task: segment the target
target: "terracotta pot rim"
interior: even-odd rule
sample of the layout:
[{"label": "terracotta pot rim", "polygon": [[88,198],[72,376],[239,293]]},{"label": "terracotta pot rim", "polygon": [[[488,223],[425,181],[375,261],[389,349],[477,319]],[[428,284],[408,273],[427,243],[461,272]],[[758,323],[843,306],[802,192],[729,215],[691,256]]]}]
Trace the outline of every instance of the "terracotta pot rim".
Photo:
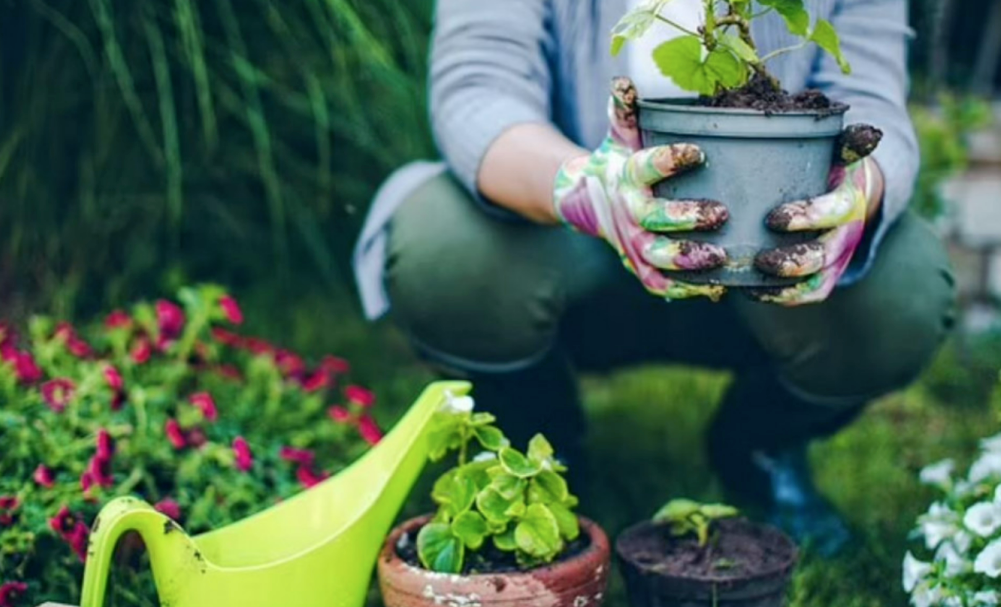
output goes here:
[{"label": "terracotta pot rim", "polygon": [[615,542],[615,551],[619,560],[643,573],[667,579],[683,580],[697,583],[739,585],[765,579],[790,575],[798,560],[799,554],[798,548],[788,535],[772,525],[754,522],[745,519],[741,519],[746,526],[756,528],[781,539],[789,549],[788,557],[776,566],[754,574],[737,577],[697,576],[684,576],[672,575],[661,572],[648,565],[638,563],[624,555],[621,547],[622,539],[657,526],[650,521],[642,521],[629,527],[618,535]]},{"label": "terracotta pot rim", "polygon": [[[543,577],[558,578],[567,576],[562,571],[572,571],[576,568],[594,569],[599,574],[608,575],[611,548],[608,536],[598,524],[588,518],[579,516],[582,531],[591,537],[591,544],[582,552],[571,558],[528,570],[491,573],[480,573],[468,575],[437,573],[409,564],[396,554],[396,545],[401,535],[423,526],[432,518],[428,514],[405,521],[394,527],[387,537],[379,555],[378,568],[380,583],[390,585],[397,593],[418,596],[417,584],[407,589],[410,584],[406,580],[420,576],[440,576],[452,581],[455,586],[474,586],[478,584],[489,584],[499,578],[507,579],[511,585],[518,586],[518,580],[537,580]],[[511,596],[501,600],[491,599],[491,602],[523,603],[527,597]],[[589,583],[582,583],[573,587],[585,588]]]}]

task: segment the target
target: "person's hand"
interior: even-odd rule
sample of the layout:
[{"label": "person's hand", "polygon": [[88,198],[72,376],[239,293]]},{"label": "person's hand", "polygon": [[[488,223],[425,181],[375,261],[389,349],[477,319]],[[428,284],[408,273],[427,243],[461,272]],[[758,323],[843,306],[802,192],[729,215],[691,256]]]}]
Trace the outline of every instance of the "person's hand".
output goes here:
[{"label": "person's hand", "polygon": [[707,243],[668,238],[666,233],[717,229],[728,219],[728,212],[720,202],[705,200],[666,200],[654,198],[651,185],[701,165],[706,158],[695,145],[680,144],[642,149],[636,117],[636,91],[631,81],[625,78],[615,78],[612,84],[612,94],[609,104],[610,133],[601,147],[592,153],[570,159],[563,164],[555,180],[554,203],[556,212],[563,222],[581,232],[604,239],[617,251],[626,267],[636,275],[649,292],[669,300],[700,296],[717,299],[725,292],[721,285],[694,285],[669,278],[661,270],[704,270],[724,265],[727,255],[721,247]]},{"label": "person's hand", "polygon": [[869,211],[881,198],[882,175],[876,162],[868,156],[876,147],[882,135],[877,129],[865,126],[848,127],[842,138],[837,160],[829,176],[830,192],[814,199],[786,203],[773,210],[766,219],[766,224],[773,230],[784,232],[823,231],[819,237],[811,241],[761,252],[755,259],[755,266],[763,272],[780,277],[803,277],[803,281],[787,287],[756,289],[749,292],[756,300],[788,306],[794,306],[825,301],[844,273],[863,236]]}]

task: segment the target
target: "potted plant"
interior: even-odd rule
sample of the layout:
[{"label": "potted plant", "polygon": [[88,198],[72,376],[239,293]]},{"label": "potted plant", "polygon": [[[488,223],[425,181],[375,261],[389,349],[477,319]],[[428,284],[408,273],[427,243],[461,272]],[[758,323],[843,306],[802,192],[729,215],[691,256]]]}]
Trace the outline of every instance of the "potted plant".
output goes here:
[{"label": "potted plant", "polygon": [[782,607],[797,555],[795,545],[786,535],[771,527],[753,523],[739,517],[736,508],[719,504],[701,504],[688,500],[674,500],[663,507],[651,520],[635,525],[617,538],[616,550],[623,572],[631,605],[635,607],[654,606],[733,606]]},{"label": "potted plant", "polygon": [[[626,42],[643,36],[657,20],[681,30],[681,35],[656,47],[651,55],[661,71],[682,89],[700,95],[694,99],[639,99],[638,119],[645,147],[684,142],[698,144],[710,162],[700,170],[668,180],[654,188],[657,196],[674,199],[710,198],[727,204],[731,218],[719,231],[688,234],[684,237],[710,241],[727,249],[728,263],[720,269],[695,273],[674,273],[692,283],[717,283],[732,286],[777,286],[796,281],[785,278],[771,277],[754,270],[755,256],[761,251],[810,239],[812,234],[779,234],[765,226],[765,216],[779,204],[825,193],[828,176],[848,107],[812,90],[790,96],[767,70],[767,63],[775,57],[815,43],[835,58],[845,74],[851,69],[841,52],[839,38],[830,22],[818,18],[814,23],[800,0],[703,0],[706,22],[694,32],[659,15],[667,0],[654,0],[640,4],[624,16],[613,31],[612,54],[618,54]],[[751,33],[751,22],[771,12],[779,13],[799,44],[761,55]],[[882,134],[875,128],[854,128],[845,146],[863,150],[863,154],[874,148]]]},{"label": "potted plant", "polygon": [[439,416],[429,436],[431,461],[439,461],[451,452],[457,453],[456,465],[442,474],[434,484],[431,496],[438,506],[437,513],[405,521],[390,533],[377,564],[382,597],[387,607],[407,607],[441,605],[504,605],[570,607],[601,604],[606,587],[610,555],[608,537],[595,523],[574,514],[578,499],[570,493],[564,474],[567,470],[554,456],[553,449],[542,435],[535,435],[524,453],[515,449],[496,426],[492,414],[472,412],[473,400],[467,396],[452,400],[451,414]]}]

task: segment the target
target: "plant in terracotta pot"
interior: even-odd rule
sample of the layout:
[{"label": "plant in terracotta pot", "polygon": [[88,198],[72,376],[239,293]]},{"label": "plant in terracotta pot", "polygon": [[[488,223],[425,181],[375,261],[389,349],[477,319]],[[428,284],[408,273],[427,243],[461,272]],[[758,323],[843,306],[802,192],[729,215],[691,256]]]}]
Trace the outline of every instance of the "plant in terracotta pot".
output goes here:
[{"label": "plant in terracotta pot", "polygon": [[669,502],[651,520],[637,524],[620,535],[616,543],[616,550],[626,583],[631,605],[635,607],[667,607],[728,606],[781,607],[797,558],[797,549],[789,538],[774,528],[753,523],[741,518],[735,508],[720,504],[706,504],[680,499]]},{"label": "plant in terracotta pot", "polygon": [[[619,54],[626,42],[646,35],[654,23],[663,21],[681,34],[657,46],[651,54],[655,64],[681,89],[695,94],[692,98],[638,100],[638,121],[645,147],[681,143],[696,144],[709,160],[702,168],[663,182],[654,188],[656,196],[668,199],[711,199],[726,203],[730,218],[720,230],[689,234],[684,237],[713,243],[726,249],[727,263],[716,270],[670,273],[690,283],[748,287],[772,287],[793,284],[800,279],[777,272],[761,272],[760,252],[805,242],[817,236],[814,232],[792,232],[787,225],[774,225],[766,217],[780,204],[813,198],[827,191],[831,161],[851,162],[872,153],[883,133],[867,124],[844,129],[844,115],[849,107],[813,90],[790,95],[767,69],[771,59],[815,44],[834,57],[844,73],[851,72],[832,23],[823,19],[812,20],[802,0],[703,0],[704,23],[694,32],[660,15],[668,0],[648,0],[627,13],[613,30],[612,53]],[[752,23],[770,13],[780,15],[797,44],[762,54],[752,35]]]},{"label": "plant in terracotta pot", "polygon": [[431,497],[438,506],[437,513],[406,521],[391,532],[378,562],[380,588],[387,607],[500,604],[526,606],[575,607],[600,604],[606,589],[610,551],[607,536],[597,525],[573,512],[579,500],[570,493],[564,474],[567,468],[556,459],[552,448],[543,435],[535,435],[524,453],[512,447],[489,413],[474,413],[471,397],[456,397],[438,418],[430,435],[429,455],[433,462],[455,453],[456,464],[436,480]]}]

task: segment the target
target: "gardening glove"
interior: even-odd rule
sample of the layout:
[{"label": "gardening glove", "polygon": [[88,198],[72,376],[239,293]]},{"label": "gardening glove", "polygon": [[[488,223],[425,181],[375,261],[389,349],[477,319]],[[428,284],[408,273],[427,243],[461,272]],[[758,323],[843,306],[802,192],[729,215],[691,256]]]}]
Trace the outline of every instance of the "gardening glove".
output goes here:
[{"label": "gardening glove", "polygon": [[869,156],[882,138],[882,131],[866,125],[852,125],[845,130],[839,142],[836,160],[829,177],[830,192],[817,198],[783,204],[772,211],[765,220],[768,227],[779,232],[824,231],[819,237],[811,241],[764,251],[756,255],[755,266],[763,272],[780,277],[804,277],[803,281],[791,286],[751,290],[750,295],[757,300],[787,306],[794,306],[824,301],[831,293],[844,273],[864,234],[869,203],[879,179],[879,167]]},{"label": "gardening glove", "polygon": [[589,235],[603,239],[617,251],[623,263],[642,283],[650,293],[669,300],[700,296],[716,300],[725,292],[721,285],[693,285],[669,278],[660,270],[704,270],[721,266],[726,260],[725,250],[713,244],[669,238],[663,234],[716,229],[726,221],[729,213],[720,202],[705,200],[667,200],[654,198],[651,187],[658,182],[701,165],[706,158],[698,147],[688,144],[679,144],[642,149],[636,114],[637,92],[628,78],[617,78],[613,80],[609,109],[610,131],[604,143],[593,153],[573,158],[564,163],[557,175],[554,188],[554,204],[557,215],[572,228]]}]

